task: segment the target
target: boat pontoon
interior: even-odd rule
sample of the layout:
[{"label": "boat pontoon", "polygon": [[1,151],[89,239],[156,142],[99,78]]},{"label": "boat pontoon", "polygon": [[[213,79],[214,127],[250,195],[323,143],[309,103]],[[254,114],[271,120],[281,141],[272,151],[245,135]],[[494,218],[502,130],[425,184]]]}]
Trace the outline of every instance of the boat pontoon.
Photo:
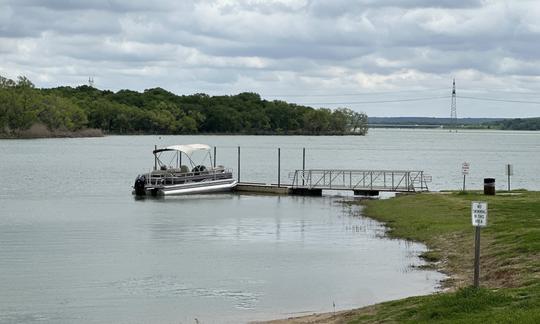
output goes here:
[{"label": "boat pontoon", "polygon": [[[133,193],[138,196],[153,195],[151,196],[166,195],[173,195],[192,194],[224,191],[228,191],[235,187],[237,182],[232,175],[232,171],[224,168],[223,166],[216,166],[212,164],[212,156],[210,152],[210,146],[203,144],[190,144],[186,145],[175,145],[157,149],[157,146],[153,152],[154,156],[154,167],[152,171],[148,173],[138,175],[135,181]],[[195,155],[202,156],[202,159],[195,159]],[[196,163],[194,160],[201,161]]]}]

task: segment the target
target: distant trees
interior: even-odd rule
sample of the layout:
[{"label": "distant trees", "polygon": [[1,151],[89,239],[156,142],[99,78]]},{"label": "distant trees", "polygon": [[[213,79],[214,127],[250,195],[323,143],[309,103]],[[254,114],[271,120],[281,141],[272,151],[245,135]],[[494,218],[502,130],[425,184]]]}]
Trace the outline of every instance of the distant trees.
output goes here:
[{"label": "distant trees", "polygon": [[209,96],[205,94],[198,94],[178,96],[161,88],[146,89],[143,93],[129,90],[121,90],[116,93],[87,86],[71,87],[60,87],[49,89],[36,89],[33,83],[25,77],[20,77],[15,81],[0,76],[0,134],[16,135],[17,131],[27,129],[35,124],[42,124],[51,130],[60,129],[74,131],[85,128],[96,128],[112,134],[145,134],[149,133],[172,134],[216,133],[253,134],[312,134],[316,135],[331,134],[355,134],[364,135],[367,131],[367,116],[347,108],[333,110],[322,108],[318,109],[292,104],[280,100],[271,101],[263,100],[257,93],[242,93],[232,96]]},{"label": "distant trees", "polygon": [[494,128],[499,128],[505,130],[540,130],[540,118],[518,118],[514,119],[507,119],[500,121],[489,123],[487,125]]},{"label": "distant trees", "polygon": [[68,98],[64,98],[46,93],[35,88],[33,83],[25,77],[19,77],[16,82],[0,76],[0,132],[7,133],[13,131],[29,129],[34,123],[41,123],[51,129],[61,129],[73,131],[85,127],[88,121],[86,112]]},{"label": "distant trees", "polygon": [[347,124],[347,128],[353,132],[353,133],[366,134],[368,130],[368,117],[365,113],[357,112],[347,108],[340,108],[335,111],[336,112],[343,114]]}]

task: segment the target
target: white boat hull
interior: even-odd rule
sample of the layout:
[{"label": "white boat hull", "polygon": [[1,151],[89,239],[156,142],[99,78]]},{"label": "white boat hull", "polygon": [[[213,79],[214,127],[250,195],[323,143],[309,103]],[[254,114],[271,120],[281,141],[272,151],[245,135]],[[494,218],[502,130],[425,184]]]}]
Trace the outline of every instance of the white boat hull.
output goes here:
[{"label": "white boat hull", "polygon": [[223,192],[230,191],[237,185],[237,181],[233,179],[224,179],[226,180],[205,181],[197,182],[193,182],[182,184],[154,187],[149,187],[145,188],[147,195],[163,195],[167,196],[172,195],[178,195],[199,194],[217,192]]}]

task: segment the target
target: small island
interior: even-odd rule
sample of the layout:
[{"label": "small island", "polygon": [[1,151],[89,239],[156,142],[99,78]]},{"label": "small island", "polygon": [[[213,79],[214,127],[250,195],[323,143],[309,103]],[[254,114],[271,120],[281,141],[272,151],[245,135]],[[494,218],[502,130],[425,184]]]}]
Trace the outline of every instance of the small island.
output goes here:
[{"label": "small island", "polygon": [[257,135],[365,135],[367,131],[367,115],[347,108],[329,109],[304,106],[277,100],[270,101],[262,99],[259,94],[246,92],[230,96],[211,96],[201,93],[189,95],[178,95],[160,88],[147,89],[142,92],[127,90],[112,91],[99,89],[86,85],[75,87],[38,88],[27,78],[21,75],[16,81],[0,76],[0,138],[77,137],[132,134],[234,134]]}]

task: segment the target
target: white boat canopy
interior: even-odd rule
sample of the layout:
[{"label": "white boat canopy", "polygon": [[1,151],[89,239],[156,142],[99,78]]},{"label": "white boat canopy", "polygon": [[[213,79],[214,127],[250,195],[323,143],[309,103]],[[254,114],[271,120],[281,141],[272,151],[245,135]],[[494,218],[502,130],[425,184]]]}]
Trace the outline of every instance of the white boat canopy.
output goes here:
[{"label": "white boat canopy", "polygon": [[155,154],[160,152],[169,151],[176,151],[184,153],[188,156],[190,156],[196,151],[210,151],[211,147],[209,145],[203,144],[187,144],[183,145],[174,145],[154,150],[153,153]]}]

